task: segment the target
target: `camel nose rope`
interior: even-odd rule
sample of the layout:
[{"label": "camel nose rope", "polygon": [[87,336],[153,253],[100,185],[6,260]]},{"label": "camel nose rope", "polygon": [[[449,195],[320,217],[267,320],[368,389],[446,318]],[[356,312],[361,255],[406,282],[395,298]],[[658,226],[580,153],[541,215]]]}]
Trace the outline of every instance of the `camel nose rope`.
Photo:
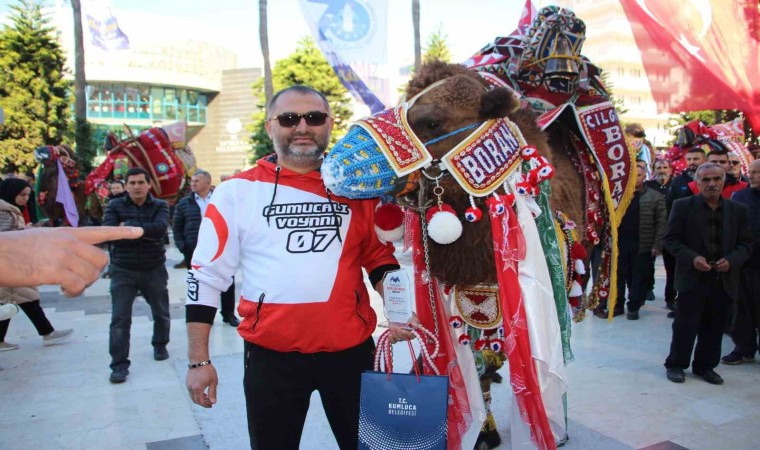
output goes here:
[{"label": "camel nose rope", "polygon": [[422,144],[426,147],[433,144],[455,135],[461,132],[466,131],[481,125],[482,123],[474,123],[463,127],[446,134],[433,139]]}]

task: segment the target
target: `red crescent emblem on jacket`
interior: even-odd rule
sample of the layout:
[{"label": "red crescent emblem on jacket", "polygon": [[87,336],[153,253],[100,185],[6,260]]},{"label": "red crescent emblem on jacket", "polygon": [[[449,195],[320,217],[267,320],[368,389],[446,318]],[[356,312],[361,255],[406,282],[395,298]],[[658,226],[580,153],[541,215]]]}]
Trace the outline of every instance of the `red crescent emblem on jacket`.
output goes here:
[{"label": "red crescent emblem on jacket", "polygon": [[216,253],[210,262],[214,261],[219,257],[220,257],[225,247],[229,235],[229,231],[226,223],[220,212],[218,210],[213,204],[208,205],[204,218],[205,217],[210,219],[216,232],[218,240],[218,248]]}]

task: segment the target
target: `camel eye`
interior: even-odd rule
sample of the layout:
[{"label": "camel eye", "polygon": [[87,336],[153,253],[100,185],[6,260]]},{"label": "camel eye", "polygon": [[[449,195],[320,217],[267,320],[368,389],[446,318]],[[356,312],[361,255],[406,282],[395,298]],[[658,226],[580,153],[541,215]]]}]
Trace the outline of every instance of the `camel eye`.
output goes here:
[{"label": "camel eye", "polygon": [[429,130],[435,130],[439,128],[440,126],[440,122],[436,121],[431,121],[427,123],[426,126]]}]

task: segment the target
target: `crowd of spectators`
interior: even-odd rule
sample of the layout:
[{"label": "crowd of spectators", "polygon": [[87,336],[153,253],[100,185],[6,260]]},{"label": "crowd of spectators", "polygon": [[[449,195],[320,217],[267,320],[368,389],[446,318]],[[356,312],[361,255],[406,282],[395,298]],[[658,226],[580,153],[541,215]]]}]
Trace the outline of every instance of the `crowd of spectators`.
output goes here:
[{"label": "crowd of spectators", "polygon": [[[637,179],[634,197],[618,228],[619,248],[617,266],[618,303],[612,312],[613,316],[625,314],[628,320],[640,320],[640,308],[647,300],[654,301],[654,275],[656,258],[661,255],[666,277],[663,297],[669,318],[674,319],[670,353],[665,363],[668,379],[679,383],[685,381],[683,370],[691,366],[693,373],[710,383],[720,384],[724,381],[713,369],[720,363],[731,365],[752,362],[759,347],[760,301],[760,160],[752,162],[743,172],[740,157],[718,142],[713,142],[707,148],[696,146],[685,152],[686,170],[674,175],[672,164],[665,158],[656,158],[650,169],[645,161],[637,160]],[[720,358],[723,333],[730,333],[735,348]],[[595,316],[606,319],[609,314],[606,304],[600,304],[594,311]]]}]

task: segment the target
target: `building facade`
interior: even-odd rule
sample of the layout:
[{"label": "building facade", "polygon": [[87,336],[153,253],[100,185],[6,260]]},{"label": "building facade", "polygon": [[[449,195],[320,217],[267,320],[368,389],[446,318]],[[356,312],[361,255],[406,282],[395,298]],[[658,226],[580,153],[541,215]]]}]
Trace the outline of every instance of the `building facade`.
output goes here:
[{"label": "building facade", "polygon": [[[261,69],[241,69],[237,67],[237,55],[231,50],[197,39],[176,39],[166,34],[150,33],[146,35],[134,30],[149,30],[160,26],[155,17],[120,15],[118,25],[129,37],[128,48],[107,50],[94,45],[85,22],[85,62],[87,106],[87,119],[92,124],[96,140],[103,142],[107,132],[113,132],[122,138],[126,137],[128,128],[135,134],[150,127],[167,125],[177,122],[185,122],[187,126],[186,141],[196,156],[197,166],[211,173],[216,184],[221,175],[244,169],[250,165],[248,159],[252,146],[249,141],[250,129],[258,102],[253,93],[252,85],[261,75]],[[62,45],[68,56],[68,67],[74,67],[73,35],[70,10],[67,6],[55,9],[52,14],[59,30]],[[100,148],[99,155],[104,157],[104,151]]]}]

